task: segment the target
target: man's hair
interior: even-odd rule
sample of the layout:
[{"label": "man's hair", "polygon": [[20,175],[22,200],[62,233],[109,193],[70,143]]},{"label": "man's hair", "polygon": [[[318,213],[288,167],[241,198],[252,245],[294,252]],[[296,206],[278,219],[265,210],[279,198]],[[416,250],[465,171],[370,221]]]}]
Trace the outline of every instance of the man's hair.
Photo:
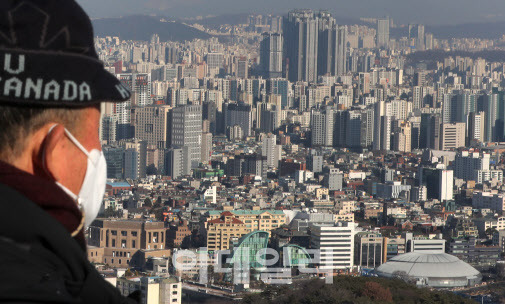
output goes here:
[{"label": "man's hair", "polygon": [[79,123],[82,115],[82,108],[45,107],[32,107],[22,106],[0,105],[0,160],[8,162],[13,160],[17,155],[21,155],[26,146],[26,141],[29,136],[49,122],[55,122],[63,125],[72,133],[76,132],[76,127]]}]

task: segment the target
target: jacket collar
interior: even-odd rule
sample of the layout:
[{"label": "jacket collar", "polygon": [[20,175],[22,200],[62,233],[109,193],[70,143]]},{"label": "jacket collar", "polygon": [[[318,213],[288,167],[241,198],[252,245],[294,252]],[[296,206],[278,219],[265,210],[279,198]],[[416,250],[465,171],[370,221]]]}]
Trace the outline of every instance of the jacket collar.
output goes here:
[{"label": "jacket collar", "polygon": [[[1,183],[15,190],[25,196],[62,225],[70,233],[74,232],[80,225],[82,218],[82,214],[75,201],[66,194],[62,189],[57,186],[55,182],[47,179],[30,174],[0,160],[0,183]],[[74,238],[85,251],[86,246],[83,229],[81,229]]]}]

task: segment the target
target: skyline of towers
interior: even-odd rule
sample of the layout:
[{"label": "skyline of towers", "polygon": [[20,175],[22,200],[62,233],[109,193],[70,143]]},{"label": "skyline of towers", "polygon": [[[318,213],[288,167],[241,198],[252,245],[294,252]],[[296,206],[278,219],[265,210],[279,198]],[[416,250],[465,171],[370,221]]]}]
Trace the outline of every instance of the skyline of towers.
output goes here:
[{"label": "skyline of towers", "polygon": [[337,76],[343,75],[347,70],[347,64],[346,60],[347,52],[347,28],[344,26],[339,26],[329,12],[325,11],[320,11],[316,13],[311,10],[295,10],[290,12],[283,22],[284,54],[284,73],[289,80],[294,82],[299,81],[317,82],[318,76],[326,75]]}]

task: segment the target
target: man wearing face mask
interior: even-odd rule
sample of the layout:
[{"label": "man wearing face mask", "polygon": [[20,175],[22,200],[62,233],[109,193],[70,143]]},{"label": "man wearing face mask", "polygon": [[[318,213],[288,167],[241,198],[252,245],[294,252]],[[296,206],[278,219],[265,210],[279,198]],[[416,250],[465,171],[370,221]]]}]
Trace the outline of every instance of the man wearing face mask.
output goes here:
[{"label": "man wearing face mask", "polygon": [[91,23],[84,11],[73,0],[0,0],[0,203],[2,207],[0,214],[0,303],[130,303],[130,299],[122,297],[117,290],[103,279],[87,259],[84,231],[96,217],[102,203],[106,180],[106,165],[99,139],[100,102],[122,102],[130,99],[130,92],[112,75],[105,70],[95,51]]}]

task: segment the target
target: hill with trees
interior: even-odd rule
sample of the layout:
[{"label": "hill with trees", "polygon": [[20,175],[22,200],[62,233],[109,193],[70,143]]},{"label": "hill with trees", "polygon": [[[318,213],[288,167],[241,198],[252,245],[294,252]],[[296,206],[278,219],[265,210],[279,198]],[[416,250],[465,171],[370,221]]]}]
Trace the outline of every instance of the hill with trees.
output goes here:
[{"label": "hill with trees", "polygon": [[161,41],[189,41],[195,39],[207,39],[211,37],[209,34],[177,21],[167,21],[159,17],[138,15],[118,18],[111,18],[97,19],[93,20],[93,24],[95,32],[95,36],[119,36],[121,40],[129,40],[150,41],[153,34],[158,34]]},{"label": "hill with trees", "polygon": [[273,285],[265,286],[262,293],[248,295],[243,298],[242,304],[327,304],[340,303],[344,304],[359,303],[403,303],[407,304],[428,303],[447,303],[456,304],[475,303],[474,301],[459,296],[451,292],[439,291],[435,291],[425,288],[418,288],[401,280],[392,280],[380,278],[362,277],[336,276],[334,280],[333,284],[326,284],[324,280],[318,279],[294,283],[291,285]]}]

